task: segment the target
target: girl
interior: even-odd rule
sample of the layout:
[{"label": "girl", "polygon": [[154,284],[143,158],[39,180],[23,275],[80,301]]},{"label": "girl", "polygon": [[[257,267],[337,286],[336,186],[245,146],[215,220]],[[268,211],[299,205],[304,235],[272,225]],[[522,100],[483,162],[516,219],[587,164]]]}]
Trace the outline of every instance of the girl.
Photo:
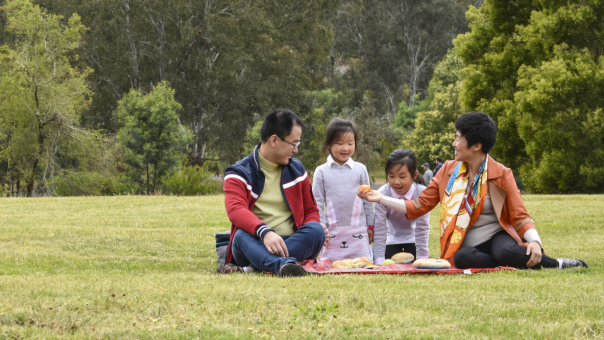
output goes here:
[{"label": "girl", "polygon": [[[374,251],[375,263],[380,264],[386,259],[390,258],[395,254],[403,251],[412,254],[417,258],[424,259],[428,258],[429,217],[428,213],[417,218],[409,220],[406,215],[380,204],[375,204],[375,222]],[[419,197],[426,187],[423,184],[422,177],[417,170],[417,161],[413,152],[405,149],[398,149],[391,153],[387,161],[385,170],[387,175],[388,183],[381,187],[378,191],[381,195],[398,199],[410,200]]]},{"label": "girl", "polygon": [[329,155],[326,163],[316,168],[313,181],[313,192],[319,208],[321,223],[328,226],[331,240],[321,251],[321,259],[337,260],[361,257],[373,258],[368,235],[368,229],[373,229],[374,214],[371,202],[361,200],[356,194],[360,185],[369,185],[369,177],[365,165],[355,161],[351,158],[354,153],[357,140],[356,128],[352,121],[339,118],[334,118],[328,125],[324,142],[322,148],[322,153],[329,149]]}]

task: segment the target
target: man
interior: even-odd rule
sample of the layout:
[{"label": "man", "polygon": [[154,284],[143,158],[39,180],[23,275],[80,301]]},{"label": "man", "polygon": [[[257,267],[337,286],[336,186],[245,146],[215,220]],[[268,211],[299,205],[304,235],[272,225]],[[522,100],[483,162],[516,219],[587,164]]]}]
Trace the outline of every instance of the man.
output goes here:
[{"label": "man", "polygon": [[428,186],[433,177],[434,176],[432,171],[429,168],[429,164],[424,162],[423,167],[425,171],[423,176],[425,183],[426,186]]},{"label": "man", "polygon": [[433,173],[433,176],[436,176],[438,171],[439,171],[442,166],[443,165],[442,160],[439,156],[438,158],[437,156],[436,161],[437,164]]},{"label": "man", "polygon": [[227,215],[232,223],[230,239],[227,254],[226,265],[220,268],[220,273],[267,271],[283,276],[301,276],[307,274],[305,269],[296,263],[303,260],[316,258],[323,245],[329,240],[327,228],[319,223],[320,219],[318,209],[312,191],[310,181],[301,162],[291,157],[298,152],[304,122],[291,110],[279,109],[266,114],[260,133],[262,141],[251,154],[225,170],[224,190]]}]

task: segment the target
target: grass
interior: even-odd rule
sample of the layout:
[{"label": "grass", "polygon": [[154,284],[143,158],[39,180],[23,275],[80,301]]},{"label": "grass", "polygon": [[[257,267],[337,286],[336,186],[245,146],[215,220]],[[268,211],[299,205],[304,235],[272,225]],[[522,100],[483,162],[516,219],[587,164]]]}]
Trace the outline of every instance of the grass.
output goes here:
[{"label": "grass", "polygon": [[[378,338],[401,339],[430,338],[439,339],[462,338],[541,339],[604,338],[604,210],[604,196],[530,196],[524,196],[527,207],[537,224],[548,255],[583,258],[591,269],[503,272],[465,276],[423,276],[351,275],[293,278],[285,279],[263,274],[222,276],[214,274],[216,265],[213,233],[229,229],[222,196],[198,197],[113,197],[0,199],[0,338],[17,339],[43,338],[92,339],[233,339],[296,339],[361,339]],[[433,257],[438,256],[437,213],[433,211],[430,250]]]}]

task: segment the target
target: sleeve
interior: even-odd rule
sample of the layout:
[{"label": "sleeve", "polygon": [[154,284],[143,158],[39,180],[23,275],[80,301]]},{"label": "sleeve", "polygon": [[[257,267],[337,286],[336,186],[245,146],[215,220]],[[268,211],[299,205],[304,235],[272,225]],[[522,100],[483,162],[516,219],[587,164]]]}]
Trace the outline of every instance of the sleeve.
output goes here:
[{"label": "sleeve", "polygon": [[517,187],[512,171],[508,168],[505,168],[501,180],[503,188],[506,192],[505,207],[508,214],[510,222],[523,240],[526,232],[531,229],[535,229],[534,221],[530,216],[523,203],[520,191]]},{"label": "sleeve", "polygon": [[415,236],[416,247],[416,251],[417,259],[428,259],[429,257],[428,243],[429,239],[430,223],[430,213],[426,213],[416,219]]},{"label": "sleeve", "polygon": [[319,209],[317,208],[317,204],[314,196],[312,190],[312,186],[310,180],[308,176],[302,181],[302,191],[304,210],[304,218],[303,225],[304,225],[310,222],[316,222],[320,223]]},{"label": "sleeve", "polygon": [[[373,249],[374,263],[379,264],[385,260],[385,253],[387,237],[387,207],[381,204],[375,204],[375,216]],[[380,260],[381,262],[377,261]]]},{"label": "sleeve", "polygon": [[323,173],[321,167],[316,167],[313,177],[312,191],[315,198],[320,218],[320,223],[327,224],[327,220],[325,214],[325,190],[323,177]]},{"label": "sleeve", "polygon": [[[367,226],[374,225],[375,221],[374,214],[374,207],[373,203],[366,200],[363,200],[363,205],[366,218],[366,222]],[[369,176],[366,168],[364,166],[363,168],[363,172],[361,178],[361,184],[364,185],[370,185]]]},{"label": "sleeve", "polygon": [[231,176],[227,175],[224,182],[225,204],[227,215],[232,224],[238,228],[244,230],[250,234],[259,238],[262,239],[267,232],[272,230],[253,213],[249,208],[248,193],[247,194],[248,187],[247,183],[244,179],[237,175],[232,174]]},{"label": "sleeve", "polygon": [[[443,166],[435,177],[428,183],[426,183],[427,187],[417,199],[405,201],[407,215],[408,219],[415,219],[429,212],[440,202],[439,189],[442,181],[446,173],[446,166]],[[448,162],[445,164],[456,164],[453,162]],[[447,185],[444,182],[442,185]]]},{"label": "sleeve", "polygon": [[530,244],[531,242],[535,241],[539,243],[542,249],[543,247],[543,245],[541,240],[536,229],[530,229],[525,232],[523,237],[526,242]]}]

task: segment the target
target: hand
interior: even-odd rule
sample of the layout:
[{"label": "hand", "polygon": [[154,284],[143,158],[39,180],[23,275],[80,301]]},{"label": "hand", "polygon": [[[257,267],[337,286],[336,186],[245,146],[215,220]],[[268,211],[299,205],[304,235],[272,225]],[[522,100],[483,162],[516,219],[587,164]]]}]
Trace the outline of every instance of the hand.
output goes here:
[{"label": "hand", "polygon": [[528,245],[526,255],[531,255],[529,260],[527,263],[527,267],[532,267],[540,263],[542,258],[541,246],[538,242],[534,241]]},{"label": "hand", "polygon": [[326,225],[325,224],[321,224],[325,232],[325,239],[323,245],[323,246],[327,246],[328,241],[329,243],[330,238],[329,231]]},{"label": "hand", "polygon": [[373,243],[374,231],[373,229],[368,229],[367,233],[368,233],[369,240],[369,244]]},{"label": "hand", "polygon": [[270,254],[277,255],[284,257],[289,257],[288,251],[286,246],[282,238],[277,234],[273,231],[269,231],[264,235],[263,242],[264,244]]},{"label": "hand", "polygon": [[382,197],[382,196],[379,192],[375,191],[359,191],[357,195],[362,199],[372,202],[379,203]]}]

